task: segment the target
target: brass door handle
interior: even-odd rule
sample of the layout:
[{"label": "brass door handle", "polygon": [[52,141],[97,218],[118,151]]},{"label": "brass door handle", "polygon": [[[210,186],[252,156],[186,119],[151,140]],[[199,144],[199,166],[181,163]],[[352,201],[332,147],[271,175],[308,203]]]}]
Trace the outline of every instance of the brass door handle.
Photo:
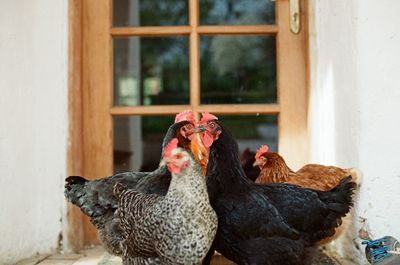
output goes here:
[{"label": "brass door handle", "polygon": [[301,24],[300,23],[300,5],[299,0],[289,0],[290,2],[290,26],[291,30],[294,34],[298,34],[300,31]]}]

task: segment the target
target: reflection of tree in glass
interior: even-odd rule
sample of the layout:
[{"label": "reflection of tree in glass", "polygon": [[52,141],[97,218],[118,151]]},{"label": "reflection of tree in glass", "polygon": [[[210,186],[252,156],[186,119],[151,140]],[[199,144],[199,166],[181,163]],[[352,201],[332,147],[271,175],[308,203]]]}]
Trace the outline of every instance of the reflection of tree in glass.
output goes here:
[{"label": "reflection of tree in glass", "polygon": [[188,13],[187,0],[141,0],[140,3],[140,25],[159,25],[161,26],[166,25],[181,25],[188,24],[188,19],[187,17]]},{"label": "reflection of tree in glass", "polygon": [[232,132],[235,137],[242,139],[251,139],[260,138],[261,136],[257,128],[258,126],[267,124],[276,126],[277,122],[277,116],[252,115],[240,116],[225,116],[219,115],[218,117],[228,129]]},{"label": "reflection of tree in glass", "polygon": [[188,24],[188,0],[115,0],[113,3],[113,22],[114,26],[155,26],[178,25],[183,25]]},{"label": "reflection of tree in glass", "polygon": [[142,38],[140,48],[141,46],[141,78],[142,90],[146,79],[156,77],[161,81],[161,91],[158,95],[154,95],[151,104],[181,104],[188,103],[189,80],[188,43],[187,37],[164,37],[162,38]]},{"label": "reflection of tree in glass", "polygon": [[223,36],[219,37],[214,37],[211,42],[210,50],[213,55],[210,62],[215,66],[218,75],[222,76],[226,74],[230,74],[237,72],[240,74],[245,74],[245,68],[259,67],[271,60],[274,55],[269,48],[275,49],[271,44],[274,44],[264,38],[243,36]]},{"label": "reflection of tree in glass", "polygon": [[168,128],[172,125],[174,121],[174,117],[166,116],[153,116],[151,117],[143,117],[142,120],[142,134],[145,140],[149,140],[150,141],[156,139],[162,139],[164,135]]},{"label": "reflection of tree in glass", "polygon": [[201,77],[202,99],[202,103],[265,103],[276,102],[276,62],[275,37],[247,36],[235,36],[201,37]]},{"label": "reflection of tree in glass", "polygon": [[[275,43],[274,38],[247,36],[220,36],[216,37],[201,37],[201,75],[202,103],[271,103],[276,102],[276,66]],[[250,25],[275,23],[275,2],[268,0],[223,0],[219,1],[203,0],[200,3],[200,18],[201,24],[237,24]]]},{"label": "reflection of tree in glass", "polygon": [[200,18],[201,24],[234,24],[238,25],[243,24],[249,25],[264,24],[270,24],[275,23],[275,3],[270,0],[221,0],[217,1],[213,0],[200,0]]}]

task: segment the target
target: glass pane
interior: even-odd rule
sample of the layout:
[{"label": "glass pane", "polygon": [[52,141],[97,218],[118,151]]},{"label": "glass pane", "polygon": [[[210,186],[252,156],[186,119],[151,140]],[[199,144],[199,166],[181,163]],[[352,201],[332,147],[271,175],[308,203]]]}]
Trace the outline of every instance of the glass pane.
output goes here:
[{"label": "glass pane", "polygon": [[201,104],[258,103],[275,103],[277,99],[276,56],[276,50],[275,37],[269,36],[235,36],[207,36],[201,38],[201,52],[200,56],[201,68]]},{"label": "glass pane", "polygon": [[137,0],[113,0],[113,26],[117,27],[132,26],[154,26],[177,25],[188,25],[188,0],[145,0],[141,1]]},{"label": "glass pane", "polygon": [[225,24],[228,25],[246,25],[269,24],[275,24],[275,2],[271,0],[222,0],[218,1],[212,0],[200,0],[200,23],[207,25]]},{"label": "glass pane", "polygon": [[256,115],[236,116],[218,116],[219,120],[232,132],[233,136],[237,139],[239,147],[239,152],[242,166],[247,176],[254,181],[258,176],[260,172],[258,168],[253,166],[255,153],[262,144],[268,145],[269,149],[274,152],[277,151],[278,143],[278,133],[277,116]]},{"label": "glass pane", "polygon": [[130,171],[152,171],[157,168],[160,161],[162,142],[164,136],[167,130],[174,121],[174,116],[140,116],[118,117],[114,117],[114,173]]},{"label": "glass pane", "polygon": [[149,105],[189,104],[189,70],[188,41],[187,37],[144,38],[138,37],[131,37],[129,38],[118,38],[114,39],[114,105],[126,106]]},{"label": "glass pane", "polygon": [[256,115],[234,116],[227,116],[217,115],[220,121],[231,131],[233,135],[238,141],[239,145],[239,149],[241,152],[247,148],[254,152],[263,144],[267,144],[271,151],[277,151],[278,137],[277,115]]}]

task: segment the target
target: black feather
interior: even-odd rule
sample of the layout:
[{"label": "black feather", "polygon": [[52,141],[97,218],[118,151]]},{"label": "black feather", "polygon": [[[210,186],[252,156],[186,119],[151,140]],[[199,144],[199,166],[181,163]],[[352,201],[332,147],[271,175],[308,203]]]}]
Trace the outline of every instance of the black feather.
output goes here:
[{"label": "black feather", "polygon": [[[347,179],[343,181],[335,188],[327,192],[320,192],[288,184],[272,184],[266,185],[256,184],[247,178],[241,166],[238,153],[238,144],[231,134],[221,123],[217,122],[222,129],[222,133],[212,146],[207,171],[207,184],[211,204],[217,213],[219,220],[217,235],[211,251],[216,250],[238,264],[301,264],[301,258],[304,254],[304,247],[309,246],[318,241],[333,234],[336,226],[341,222],[341,218],[347,213],[352,205],[352,196],[355,184]],[[207,259],[203,264],[209,264]]]}]

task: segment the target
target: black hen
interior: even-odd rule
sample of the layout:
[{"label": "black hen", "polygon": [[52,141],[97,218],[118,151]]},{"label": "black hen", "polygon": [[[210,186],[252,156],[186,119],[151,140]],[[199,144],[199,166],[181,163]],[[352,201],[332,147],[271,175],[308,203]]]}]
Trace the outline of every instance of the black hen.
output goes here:
[{"label": "black hen", "polygon": [[[124,187],[138,191],[143,193],[165,195],[168,189],[171,179],[171,175],[164,165],[151,172],[130,172],[120,173],[112,176],[90,181],[78,176],[71,176],[66,179],[64,195],[72,203],[81,209],[83,213],[91,218],[91,221],[99,231],[100,239],[106,250],[115,255],[121,255],[120,243],[122,236],[119,224],[120,221],[116,212],[119,203],[113,194],[113,186],[117,183],[121,183]],[[182,136],[180,133],[181,129],[192,123],[191,119],[183,119],[182,121],[174,123],[168,130],[163,141],[163,149],[173,137]],[[179,146],[185,148],[189,148],[190,139],[180,137]]]},{"label": "black hen", "polygon": [[[342,217],[348,212],[352,204],[352,194],[355,184],[346,179],[334,189],[328,192],[319,192],[287,184],[260,185],[251,182],[246,176],[241,166],[238,153],[238,146],[236,141],[228,130],[215,120],[207,121],[208,132],[214,132],[221,131],[217,135],[217,140],[212,144],[207,171],[207,185],[211,203],[218,216],[218,231],[212,249],[204,263],[209,265],[209,260],[214,249],[238,264],[302,264],[302,257],[304,253],[304,247],[311,245],[315,241],[331,235]],[[299,234],[296,241],[296,230]]]},{"label": "black hen", "polygon": [[310,245],[330,236],[334,235],[336,228],[342,223],[342,219],[349,211],[353,203],[352,196],[356,186],[355,182],[351,182],[351,175],[341,181],[336,187],[331,190],[326,192],[300,188],[299,186],[287,184],[276,184],[262,185],[264,192],[286,221],[294,228],[301,232],[303,238]]}]

